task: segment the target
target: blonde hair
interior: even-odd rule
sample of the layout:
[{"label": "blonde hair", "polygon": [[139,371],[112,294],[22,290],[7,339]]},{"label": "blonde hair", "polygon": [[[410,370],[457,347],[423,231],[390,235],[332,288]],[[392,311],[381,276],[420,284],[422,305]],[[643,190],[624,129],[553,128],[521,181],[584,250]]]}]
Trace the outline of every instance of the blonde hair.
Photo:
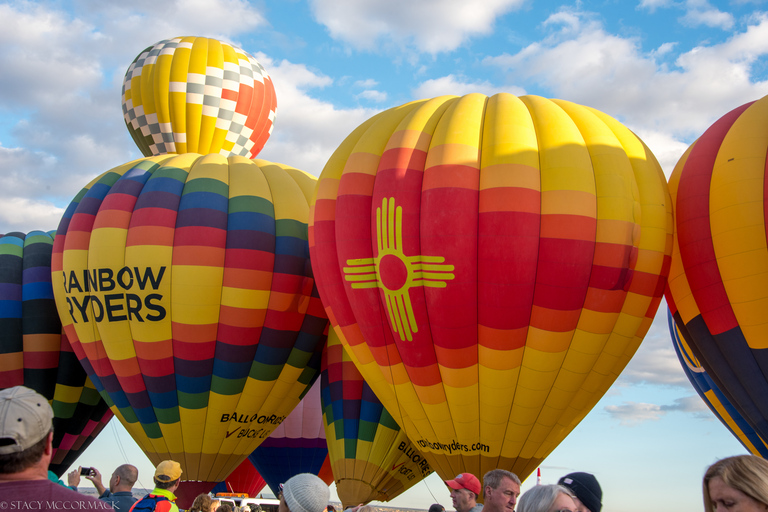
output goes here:
[{"label": "blonde hair", "polygon": [[708,485],[711,480],[718,477],[728,486],[741,492],[768,507],[768,461],[753,455],[742,455],[722,459],[711,465],[705,473],[703,480],[703,493],[705,512],[714,512],[714,507],[709,492]]}]

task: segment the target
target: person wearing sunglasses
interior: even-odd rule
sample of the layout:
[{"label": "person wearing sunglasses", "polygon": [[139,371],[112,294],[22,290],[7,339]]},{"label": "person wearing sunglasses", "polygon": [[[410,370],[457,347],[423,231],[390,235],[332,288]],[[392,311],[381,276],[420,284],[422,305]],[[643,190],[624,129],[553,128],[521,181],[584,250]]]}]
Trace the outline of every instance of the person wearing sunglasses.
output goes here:
[{"label": "person wearing sunglasses", "polygon": [[577,512],[577,506],[572,493],[566,487],[559,485],[540,485],[532,488],[521,495],[517,505],[517,512]]}]

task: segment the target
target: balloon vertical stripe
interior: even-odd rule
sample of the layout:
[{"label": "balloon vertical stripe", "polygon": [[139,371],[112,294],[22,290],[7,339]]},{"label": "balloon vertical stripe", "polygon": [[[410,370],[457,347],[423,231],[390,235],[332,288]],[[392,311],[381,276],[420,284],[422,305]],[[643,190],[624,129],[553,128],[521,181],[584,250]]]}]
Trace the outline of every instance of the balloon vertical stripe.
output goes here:
[{"label": "balloon vertical stripe", "polygon": [[445,479],[465,471],[480,475],[499,466],[527,476],[578,423],[623,370],[649,328],[666,282],[672,248],[671,204],[662,172],[651,152],[633,133],[603,113],[565,101],[526,96],[472,94],[462,97],[442,97],[410,103],[381,113],[360,126],[341,144],[322,172],[310,218],[310,251],[319,289],[332,325],[377,396]]},{"label": "balloon vertical stripe", "polygon": [[84,189],[67,209],[55,243],[53,272],[57,305],[76,354],[93,377],[98,390],[114,404],[113,410],[153,462],[169,458],[181,462],[185,478],[213,483],[223,480],[269,434],[298,402],[318,373],[327,322],[318,298],[308,260],[306,228],[308,208],[306,191],[315,181],[306,173],[268,162],[189,153],[184,155],[152,157],[125,164],[102,175]]}]

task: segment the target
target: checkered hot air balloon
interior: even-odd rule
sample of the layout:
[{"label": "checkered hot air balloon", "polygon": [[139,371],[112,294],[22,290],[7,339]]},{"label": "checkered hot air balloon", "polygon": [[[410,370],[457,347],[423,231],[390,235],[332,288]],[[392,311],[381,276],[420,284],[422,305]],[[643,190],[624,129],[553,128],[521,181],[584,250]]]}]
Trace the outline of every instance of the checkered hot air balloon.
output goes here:
[{"label": "checkered hot air balloon", "polygon": [[54,411],[54,451],[49,469],[60,476],[71,466],[110,420],[112,413],[93,385],[74,353],[67,338],[63,333],[54,301],[51,279],[51,254],[55,232],[32,231],[26,234],[16,232],[0,235],[0,389],[21,385],[34,389],[48,399]]},{"label": "checkered hot air balloon", "polygon": [[768,440],[768,262],[768,244],[766,240],[766,220],[768,216],[766,178],[768,146],[768,96],[741,106],[722,116],[699,137],[679,160],[668,181],[675,212],[674,247],[666,298],[676,324],[684,334],[693,354],[716,386],[761,439]]},{"label": "checkered hot air balloon", "polygon": [[[281,491],[278,486],[297,474],[304,473],[319,474],[328,458],[328,451],[323,424],[320,394],[320,383],[318,378],[296,407],[268,438],[264,440],[248,458],[266,481],[275,496]],[[326,483],[330,484],[333,480],[332,476]]]},{"label": "checkered hot air balloon", "polygon": [[323,352],[320,382],[323,416],[330,460],[338,495],[344,507],[375,501],[388,502],[422,480],[433,471],[422,452],[416,449],[364,380],[342,345],[337,335],[331,330],[328,336],[328,342]]},{"label": "checkered hot air balloon", "polygon": [[145,158],[124,164],[97,177],[80,192],[65,211],[55,239],[52,264],[55,297],[64,328],[76,352],[100,392],[114,404],[113,411],[153,463],[172,458],[181,464],[185,480],[214,484],[225,479],[289,414],[318,373],[327,320],[316,292],[308,258],[307,227],[308,203],[316,178],[287,166],[235,156],[185,154]]},{"label": "checkered hot air balloon", "polygon": [[241,49],[214,39],[198,37],[179,37],[159,42],[140,53],[128,69],[123,82],[122,105],[125,123],[132,137],[145,156],[192,152],[204,154],[239,155],[253,158],[260,152],[272,132],[276,108],[276,98],[273,83],[263,66],[251,55]]},{"label": "checkered hot air balloon", "polygon": [[425,450],[432,466],[444,480],[466,471],[479,477],[492,468],[505,468],[525,479],[581,420],[609,388],[635,352],[651,324],[665,287],[672,246],[672,209],[664,174],[649,149],[630,130],[602,112],[566,101],[527,96],[470,94],[462,97],[448,96],[413,102],[378,114],[353,131],[330,158],[320,177],[310,219],[310,251],[318,288],[331,322],[371,388],[414,443]]}]

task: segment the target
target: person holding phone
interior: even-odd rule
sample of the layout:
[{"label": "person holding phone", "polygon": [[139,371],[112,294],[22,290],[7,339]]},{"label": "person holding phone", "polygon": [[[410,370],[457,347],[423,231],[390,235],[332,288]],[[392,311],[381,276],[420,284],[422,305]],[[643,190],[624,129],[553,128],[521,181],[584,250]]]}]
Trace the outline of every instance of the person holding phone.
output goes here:
[{"label": "person holding phone", "polygon": [[132,488],[138,478],[138,470],[135,466],[128,464],[123,464],[115,469],[109,481],[109,489],[105,488],[102,482],[102,476],[98,469],[94,467],[79,467],[68,474],[68,482],[75,490],[79,484],[81,475],[92,482],[99,493],[99,499],[108,503],[118,512],[128,512],[132,506],[137,500],[132,494]]}]

